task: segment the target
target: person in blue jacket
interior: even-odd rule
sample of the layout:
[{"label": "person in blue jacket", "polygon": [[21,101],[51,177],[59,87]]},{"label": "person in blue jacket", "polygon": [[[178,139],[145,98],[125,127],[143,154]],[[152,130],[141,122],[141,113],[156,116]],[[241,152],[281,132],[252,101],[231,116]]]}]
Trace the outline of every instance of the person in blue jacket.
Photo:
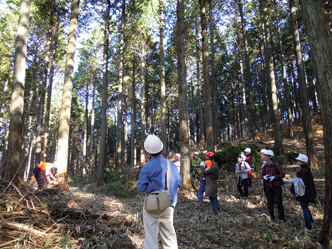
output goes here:
[{"label": "person in blue jacket", "polygon": [[[145,234],[144,248],[149,249],[154,249],[158,248],[158,233],[164,248],[178,248],[176,235],[173,223],[174,209],[176,205],[178,189],[182,186],[182,179],[174,163],[170,161],[170,181],[169,192],[171,196],[171,202],[170,207],[167,208],[159,214],[148,213],[143,204],[143,219]],[[167,176],[166,177],[167,169],[167,160],[162,155],[163,143],[156,135],[148,135],[144,143],[144,148],[151,156],[151,160],[144,165],[139,176],[139,179],[137,183],[137,190],[140,192],[145,192],[149,195],[151,192],[156,191],[166,190]]]}]

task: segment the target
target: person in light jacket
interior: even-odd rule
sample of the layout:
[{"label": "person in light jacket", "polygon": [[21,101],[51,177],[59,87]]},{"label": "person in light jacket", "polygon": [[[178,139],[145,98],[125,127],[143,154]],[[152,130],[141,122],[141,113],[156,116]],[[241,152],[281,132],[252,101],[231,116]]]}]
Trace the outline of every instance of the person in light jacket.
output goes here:
[{"label": "person in light jacket", "polygon": [[[238,179],[237,188],[242,198],[243,197],[248,197],[249,194],[248,189],[248,180],[249,178],[247,173],[250,171],[251,171],[250,165],[244,160],[246,160],[246,156],[242,154],[241,153],[238,157],[238,163],[236,164],[235,171],[238,175]],[[242,191],[242,185],[244,189]]]},{"label": "person in light jacket", "polygon": [[315,199],[317,196],[317,194],[314,182],[310,168],[308,166],[308,158],[305,154],[301,154],[295,159],[297,163],[301,168],[297,173],[297,177],[301,178],[303,181],[305,185],[305,194],[302,196],[297,196],[295,200],[299,201],[302,209],[305,223],[305,231],[310,233],[312,230],[312,224],[311,224],[313,221],[311,213],[309,208],[308,207],[308,203],[313,203]]}]

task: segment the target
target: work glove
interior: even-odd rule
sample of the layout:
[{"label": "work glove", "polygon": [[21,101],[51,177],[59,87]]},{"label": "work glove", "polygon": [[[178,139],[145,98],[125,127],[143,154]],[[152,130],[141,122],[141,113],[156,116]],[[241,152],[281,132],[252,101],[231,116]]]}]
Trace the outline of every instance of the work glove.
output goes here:
[{"label": "work glove", "polygon": [[262,178],[267,181],[268,179],[269,181],[270,176],[268,175],[266,175]]},{"label": "work glove", "polygon": [[205,168],[206,166],[204,161],[203,160],[200,164],[200,166]]},{"label": "work glove", "polygon": [[270,182],[272,182],[275,178],[275,176],[271,176],[270,178]]}]

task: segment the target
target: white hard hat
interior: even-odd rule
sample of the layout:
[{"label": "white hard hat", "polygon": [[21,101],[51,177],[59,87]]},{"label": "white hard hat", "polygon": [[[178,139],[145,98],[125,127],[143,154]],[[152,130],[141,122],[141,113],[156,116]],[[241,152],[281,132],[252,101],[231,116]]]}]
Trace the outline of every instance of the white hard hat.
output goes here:
[{"label": "white hard hat", "polygon": [[181,158],[181,154],[180,153],[176,153],[175,156],[179,158]]},{"label": "white hard hat", "polygon": [[162,151],[163,148],[163,144],[159,137],[158,137],[154,135],[148,135],[144,143],[144,147],[147,152],[151,154],[156,154]]},{"label": "white hard hat", "polygon": [[243,161],[247,160],[246,159],[246,156],[242,154],[241,156],[240,156]]},{"label": "white hard hat", "polygon": [[269,156],[272,157],[274,156],[274,152],[271,150],[264,150],[266,151],[262,154],[267,155]]},{"label": "white hard hat", "polygon": [[250,148],[246,148],[244,151],[244,152],[251,153],[251,149]]},{"label": "white hard hat", "polygon": [[266,150],[267,149],[261,149],[260,152],[262,154],[264,154]]},{"label": "white hard hat", "polygon": [[301,154],[296,158],[294,159],[300,161],[301,161],[305,163],[308,163],[308,159],[307,155],[303,154]]},{"label": "white hard hat", "polygon": [[199,152],[194,152],[194,155],[199,155]]}]

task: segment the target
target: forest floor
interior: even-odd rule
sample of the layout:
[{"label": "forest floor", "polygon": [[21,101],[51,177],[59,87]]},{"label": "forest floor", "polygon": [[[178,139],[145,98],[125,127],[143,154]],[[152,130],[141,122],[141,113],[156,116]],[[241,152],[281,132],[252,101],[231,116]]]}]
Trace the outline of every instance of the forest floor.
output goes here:
[{"label": "forest floor", "polygon": [[[0,184],[0,248],[143,248],[145,235],[142,220],[142,205],[145,195],[138,194],[133,197],[123,198],[116,197],[106,186],[97,187],[95,183],[84,181],[64,191],[57,189],[47,189],[40,191],[31,191],[29,185],[24,185],[17,187],[12,184]],[[249,198],[241,198],[236,188],[236,177],[235,173],[222,174],[219,184],[219,194],[218,198],[221,208],[221,214],[214,215],[209,200],[205,197],[203,207],[196,209],[197,199],[197,193],[194,188],[188,191],[180,190],[174,217],[174,225],[177,235],[179,248],[319,248],[318,237],[323,222],[324,176],[324,171],[319,169],[312,169],[318,195],[316,203],[309,206],[313,216],[314,221],[312,234],[305,233],[303,215],[300,205],[289,191],[283,191],[283,204],[285,209],[286,221],[283,225],[278,220],[274,222],[270,221],[259,173],[249,189]],[[305,140],[299,123],[295,128],[295,138],[288,138],[286,127],[284,127],[283,142],[285,153],[290,152],[305,153]],[[317,155],[320,161],[324,161],[323,152],[322,126],[319,118],[313,118],[313,126]],[[299,169],[294,162],[288,162],[285,155],[282,166],[286,174],[285,181],[288,189],[290,185],[289,180],[295,177]],[[267,135],[261,135],[259,140],[243,140],[232,143],[234,145],[245,143],[254,143],[260,148],[270,147],[274,140]],[[277,218],[277,207],[275,211]],[[135,187],[133,182],[131,187]]]}]

